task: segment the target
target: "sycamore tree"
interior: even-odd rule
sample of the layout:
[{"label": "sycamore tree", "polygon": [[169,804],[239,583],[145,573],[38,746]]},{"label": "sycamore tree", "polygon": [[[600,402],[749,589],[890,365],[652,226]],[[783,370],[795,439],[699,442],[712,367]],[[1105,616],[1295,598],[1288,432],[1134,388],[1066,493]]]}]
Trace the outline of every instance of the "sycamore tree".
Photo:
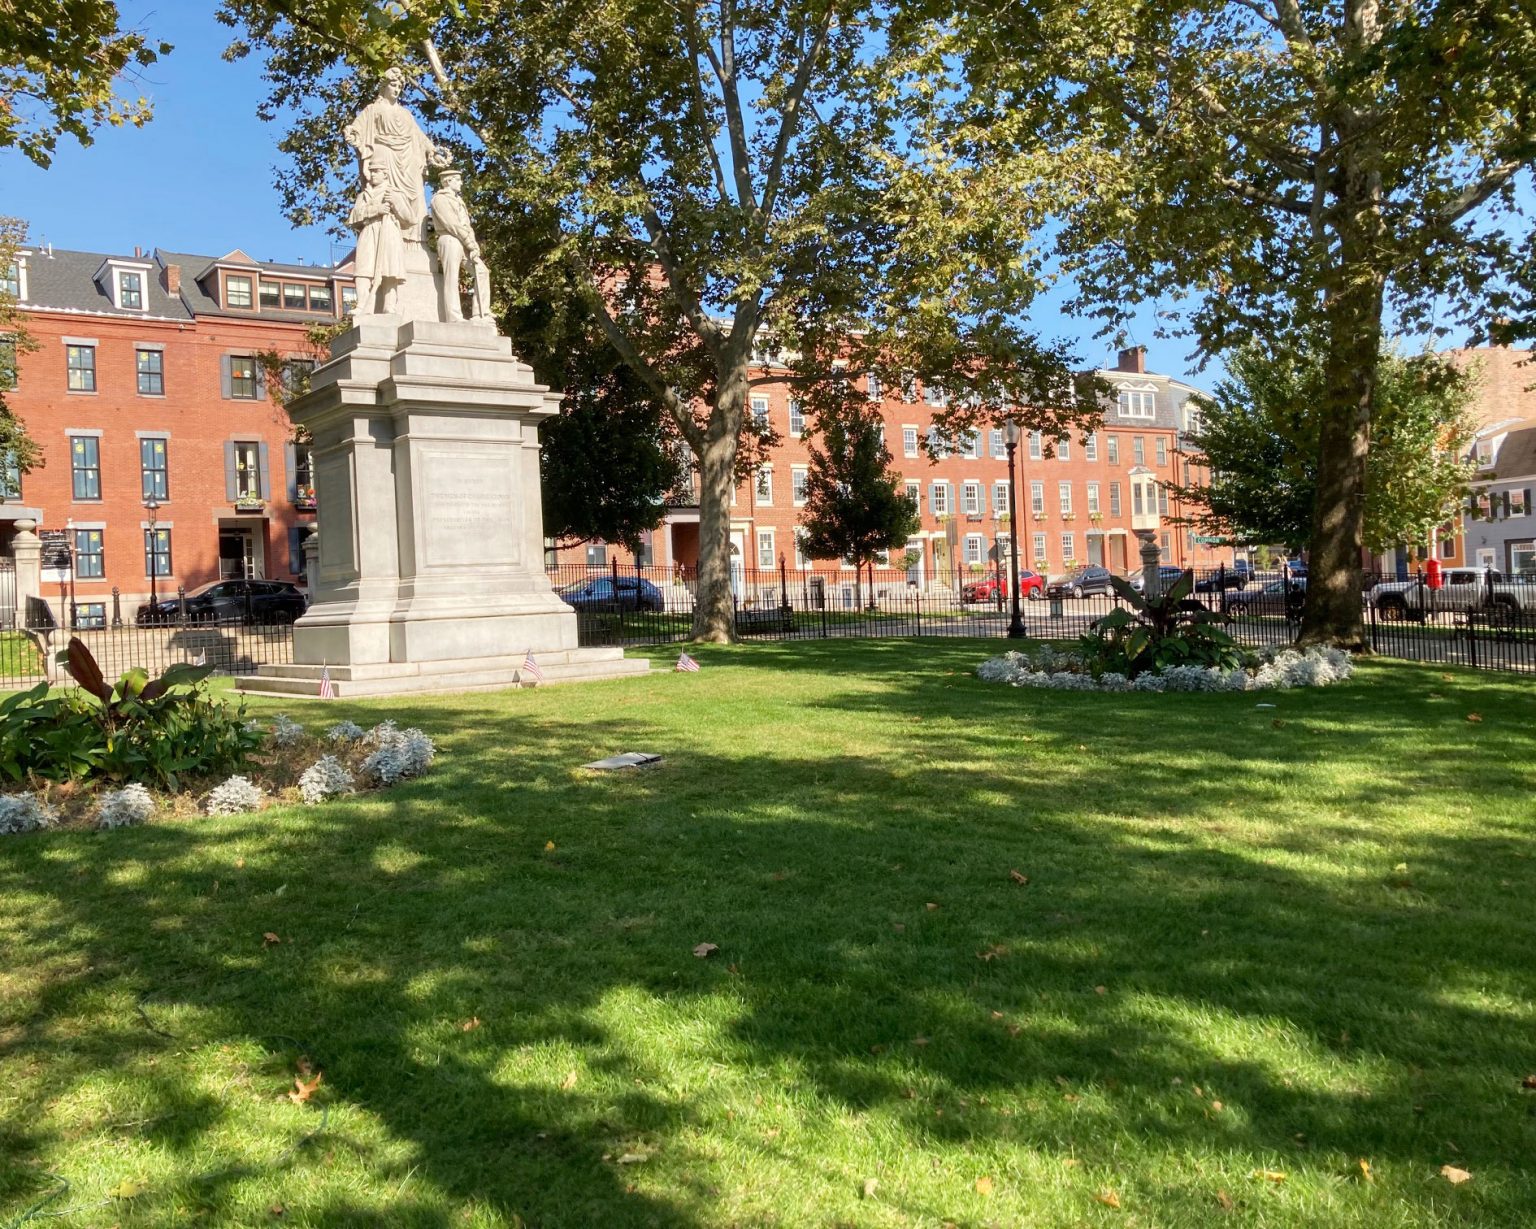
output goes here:
[{"label": "sycamore tree", "polygon": [[879,555],[902,548],[921,525],[915,501],[906,492],[902,475],[890,470],[891,456],[885,444],[882,417],[867,403],[849,400],[839,407],[818,413],[809,448],[805,505],[801,517],[801,550],[812,559],[846,560],[854,564],[857,576],[868,567],[873,601],[873,564]]},{"label": "sycamore tree", "polygon": [[[1034,337],[1019,320],[1041,284],[1040,257],[1025,245],[1044,204],[1025,182],[1003,188],[935,128],[935,50],[890,39],[884,9],[862,0],[577,0],[553,7],[542,0],[224,0],[221,17],[239,32],[229,54],[263,54],[272,93],[262,112],[289,124],[280,189],[297,221],[344,215],[354,172],[339,132],[390,63],[406,65],[418,82],[406,99],[467,171],[469,193],[502,308],[574,297],[685,441],[699,472],[700,558],[693,635],[722,641],[734,634],[729,562],[730,507],[754,379],[753,351],[776,353],[782,365],[771,376],[805,397],[851,373],[951,390],[972,416],[1016,410],[1023,424],[1054,436],[1098,410],[1070,381],[1071,355]],[[507,260],[508,247],[529,232],[541,238],[536,262]]]},{"label": "sycamore tree", "polygon": [[1256,336],[1281,349],[1318,339],[1321,355],[1314,493],[1308,535],[1311,569],[1302,640],[1358,646],[1363,640],[1359,583],[1370,487],[1370,454],[1378,407],[1378,363],[1385,320],[1412,334],[1452,320],[1475,327],[1524,303],[1536,271],[1517,193],[1536,153],[1536,7],[1492,0],[1053,0],[1020,14],[992,5],[912,1],[915,15],[949,23],[969,78],[957,121],[979,144],[1036,155],[1028,168],[1057,193],[1062,208],[1061,255],[1078,279],[1081,305],[1114,319],[1133,302],[1153,301],[1210,356]]},{"label": "sycamore tree", "polygon": [[[1318,445],[1324,384],[1323,358],[1315,349],[1280,350],[1250,342],[1228,356],[1227,375],[1210,396],[1192,400],[1199,419],[1188,437],[1194,448],[1195,479],[1169,488],[1184,507],[1180,522],[1235,543],[1279,543],[1298,551],[1309,541],[1316,498]],[[1470,411],[1479,377],[1434,354],[1405,355],[1387,348],[1377,365],[1371,451],[1368,456],[1362,537],[1372,551],[1426,543],[1436,528],[1454,516],[1467,491],[1472,471],[1464,456],[1476,428]]]},{"label": "sycamore tree", "polygon": [[94,131],[103,124],[141,126],[151,118],[152,106],[145,96],[126,97],[119,91],[125,83],[132,85],[147,68],[172,49],[168,43],[153,43],[141,32],[123,28],[117,5],[108,0],[8,0],[0,5],[0,149],[15,147],[38,166],[49,166],[61,136],[72,136],[83,145],[91,145]]},{"label": "sycamore tree", "polygon": [[[16,386],[19,354],[38,349],[38,344],[27,330],[24,316],[18,309],[17,299],[5,284],[0,284],[0,498],[14,498],[18,492],[14,488],[14,479],[43,464],[42,452],[7,403],[7,393]],[[16,260],[18,249],[26,242],[26,224],[17,219],[0,216],[0,273],[4,273]]]}]

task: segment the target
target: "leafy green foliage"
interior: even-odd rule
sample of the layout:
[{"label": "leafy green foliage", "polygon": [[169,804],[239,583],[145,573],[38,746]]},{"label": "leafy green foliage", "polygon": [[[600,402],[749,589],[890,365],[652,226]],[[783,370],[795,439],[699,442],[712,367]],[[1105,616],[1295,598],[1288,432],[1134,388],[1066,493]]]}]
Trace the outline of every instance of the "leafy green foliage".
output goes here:
[{"label": "leafy green foliage", "polygon": [[[1180,521],[1235,542],[1268,542],[1299,551],[1309,538],[1315,501],[1323,377],[1322,359],[1315,349],[1282,352],[1250,342],[1228,358],[1228,375],[1209,398],[1196,398],[1200,423],[1188,438],[1198,450],[1191,463],[1202,468],[1188,484],[1169,487],[1188,510]],[[1387,349],[1379,364],[1365,509],[1364,542],[1372,551],[1425,542],[1433,528],[1452,516],[1466,490],[1472,469],[1461,457],[1475,429],[1469,410],[1478,377],[1431,353],[1406,357]]]},{"label": "leafy green foliage", "polygon": [[109,0],[17,0],[0,6],[0,148],[16,147],[37,166],[48,167],[60,136],[71,135],[83,145],[91,145],[94,129],[102,124],[143,126],[152,115],[148,98],[124,99],[116,93],[121,79],[132,78],[172,50],[169,43],[151,44],[141,32],[122,30],[117,5]]},{"label": "leafy green foliage", "polygon": [[881,418],[871,407],[854,402],[835,411],[819,413],[809,450],[805,505],[801,517],[804,554],[814,559],[849,559],[858,567],[873,562],[878,554],[903,548],[920,523],[916,506],[904,487],[902,476],[889,469],[891,458],[881,436]]},{"label": "leafy green foliage", "polygon": [[[14,388],[17,380],[19,354],[38,349],[38,344],[27,329],[25,319],[19,310],[16,299],[7,292],[0,291],[0,465],[0,485],[7,482],[6,470],[17,476],[43,465],[42,451],[27,433],[24,425],[13,415],[6,401],[6,393]],[[26,240],[27,226],[18,219],[0,216],[0,271],[4,271],[16,259],[18,250]],[[17,492],[0,490],[5,497],[14,498]]]},{"label": "leafy green foliage", "polygon": [[851,372],[879,371],[887,388],[912,376],[985,414],[1013,406],[1053,437],[1096,409],[1071,383],[1072,355],[1037,338],[1020,319],[1044,278],[1024,240],[1042,220],[1042,199],[1024,183],[1002,190],[934,130],[932,75],[943,67],[924,50],[899,47],[887,37],[885,9],[812,0],[741,0],[725,5],[606,0],[552,7],[541,0],[425,0],[408,6],[350,0],[224,0],[220,18],[241,32],[228,54],[264,53],[273,93],[265,114],[292,118],[280,188],[294,220],[343,216],[356,171],[339,135],[385,64],[428,69],[415,105],[432,135],[466,169],[466,189],[503,311],[543,301],[554,311],[587,312],[599,335],[668,415],[699,466],[700,566],[695,635],[728,639],[733,620],[729,567],[730,500],[746,426],[753,350],[771,349],[783,358],[783,380],[807,395]]},{"label": "leafy green foliage", "polygon": [[0,701],[0,773],[14,782],[34,777],[54,781],[89,779],[142,782],[176,790],[181,778],[237,771],[260,745],[260,734],[246,729],[244,710],[213,698],[197,685],[210,673],[207,667],[175,666],[153,681],[141,667],[129,670],[114,684],[107,684],[91,653],[78,638],[73,638],[63,657],[79,688],[51,690],[46,682]]},{"label": "leafy green foliage", "polygon": [[1191,596],[1194,580],[1192,571],[1186,571],[1170,587],[1153,597],[1140,593],[1121,577],[1111,578],[1118,597],[1130,608],[1119,607],[1094,622],[1079,640],[1078,650],[1091,674],[1120,673],[1131,679],[1146,671],[1184,665],[1231,669],[1241,664],[1245,655],[1230,635],[1219,626],[1220,618]]}]

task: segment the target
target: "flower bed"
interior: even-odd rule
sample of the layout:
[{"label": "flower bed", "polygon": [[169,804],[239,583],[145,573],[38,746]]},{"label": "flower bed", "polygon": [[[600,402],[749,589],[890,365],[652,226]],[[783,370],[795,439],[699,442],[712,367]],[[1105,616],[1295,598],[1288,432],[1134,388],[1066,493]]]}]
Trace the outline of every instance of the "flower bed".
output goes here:
[{"label": "flower bed", "polygon": [[1015,686],[1062,690],[1120,692],[1213,692],[1266,690],[1324,686],[1351,678],[1354,662],[1346,651],[1330,648],[1265,650],[1231,669],[1197,666],[1175,666],[1146,671],[1134,678],[1110,671],[1095,675],[1086,668],[1080,654],[1045,646],[1028,653],[1012,652],[983,661],[976,674],[984,681],[1005,683]]},{"label": "flower bed", "polygon": [[49,828],[118,828],[158,819],[234,815],[258,811],[265,806],[301,803],[314,806],[336,797],[387,788],[428,771],[436,756],[435,743],[419,729],[398,730],[393,722],[385,722],[366,731],[350,722],[333,723],[322,736],[281,714],[268,723],[246,722],[243,729],[257,744],[241,774],[224,777],[181,778],[178,789],[152,789],[139,782],[116,788],[107,780],[30,781],[31,788],[0,795],[0,834],[31,832]]}]

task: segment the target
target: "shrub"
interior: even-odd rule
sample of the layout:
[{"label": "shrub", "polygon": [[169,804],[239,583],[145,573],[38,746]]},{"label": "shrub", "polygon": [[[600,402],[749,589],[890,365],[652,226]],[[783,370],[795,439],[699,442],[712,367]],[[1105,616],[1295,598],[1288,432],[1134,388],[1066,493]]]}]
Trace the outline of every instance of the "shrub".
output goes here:
[{"label": "shrub", "polygon": [[1286,649],[1266,652],[1250,664],[1226,669],[1212,666],[1180,665],[1145,671],[1133,679],[1118,672],[1105,671],[1094,677],[1081,657],[1044,647],[1031,655],[1013,652],[984,661],[976,673],[981,680],[1034,688],[1083,691],[1202,692],[1262,690],[1326,685],[1351,678],[1354,666],[1348,653],[1332,648]]},{"label": "shrub", "polygon": [[392,720],[387,720],[378,724],[369,730],[365,736],[366,741],[373,745],[380,745],[392,739],[398,733],[396,723]]},{"label": "shrub", "polygon": [[353,792],[354,780],[351,773],[333,756],[327,755],[320,759],[303,773],[299,782],[301,797],[306,804],[315,805],[330,797]]},{"label": "shrub", "polygon": [[242,775],[235,775],[230,777],[209,793],[204,805],[205,813],[211,816],[242,814],[260,809],[265,796],[261,788]]},{"label": "shrub", "polygon": [[295,745],[304,737],[305,729],[301,724],[295,722],[285,714],[279,714],[274,718],[271,728],[271,735],[274,745],[280,748],[286,748]]},{"label": "shrub", "polygon": [[1149,599],[1118,576],[1111,579],[1117,594],[1131,609],[1118,608],[1094,622],[1079,640],[1079,655],[1085,666],[1095,677],[1109,671],[1133,679],[1149,671],[1185,666],[1229,671],[1243,664],[1243,651],[1219,625],[1220,617],[1190,598],[1193,587],[1193,573],[1187,571],[1165,591]]},{"label": "shrub", "polygon": [[392,723],[384,723],[369,734],[379,746],[363,762],[359,770],[365,781],[382,786],[389,786],[404,778],[420,775],[429,768],[435,755],[435,744],[420,730],[413,727],[400,732]]},{"label": "shrub", "polygon": [[58,781],[85,778],[137,781],[177,790],[181,775],[228,772],[242,767],[261,741],[244,727],[244,710],[208,696],[199,686],[209,668],[175,665],[153,681],[141,667],[125,672],[115,685],[108,685],[88,648],[73,637],[65,654],[66,668],[80,685],[77,691],[50,691],[47,682],[0,702],[0,772],[16,782],[29,777]]},{"label": "shrub", "polygon": [[333,743],[360,741],[365,735],[365,731],[349,719],[329,726],[325,733],[326,740]]},{"label": "shrub", "polygon": [[17,795],[0,795],[0,834],[22,833],[51,827],[55,821],[54,813],[48,805],[30,793]]},{"label": "shrub", "polygon": [[154,799],[142,784],[132,783],[119,790],[110,791],[102,795],[95,813],[95,823],[98,828],[109,829],[139,824],[149,819],[156,811]]}]

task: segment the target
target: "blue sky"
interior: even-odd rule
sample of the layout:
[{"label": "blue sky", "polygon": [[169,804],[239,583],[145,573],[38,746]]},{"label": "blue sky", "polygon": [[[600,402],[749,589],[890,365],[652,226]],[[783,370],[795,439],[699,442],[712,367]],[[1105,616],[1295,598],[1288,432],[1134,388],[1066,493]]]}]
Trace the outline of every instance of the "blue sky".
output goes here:
[{"label": "blue sky", "polygon": [[[274,182],[281,128],[258,120],[255,109],[266,94],[258,58],[228,64],[220,56],[232,33],[213,19],[214,4],[179,2],[159,9],[134,2],[119,4],[125,21],[175,45],[173,53],[151,68],[140,88],[155,102],[155,119],[144,129],[101,129],[88,149],[64,139],[49,170],[40,170],[14,151],[0,151],[0,213],[27,219],[31,240],[71,249],[123,253],[139,247],[218,255],[238,247],[257,259],[324,263],[346,250],[321,228],[295,229],[282,215]],[[1060,315],[1065,289],[1047,296],[1031,314],[1040,333],[1070,342],[1084,363],[1112,365],[1115,355],[1108,341],[1094,340],[1095,324]],[[1186,359],[1191,343],[1155,340],[1152,309],[1146,309],[1130,331],[1130,341],[1148,346],[1150,368],[1209,386],[1213,374],[1193,374]]]}]

